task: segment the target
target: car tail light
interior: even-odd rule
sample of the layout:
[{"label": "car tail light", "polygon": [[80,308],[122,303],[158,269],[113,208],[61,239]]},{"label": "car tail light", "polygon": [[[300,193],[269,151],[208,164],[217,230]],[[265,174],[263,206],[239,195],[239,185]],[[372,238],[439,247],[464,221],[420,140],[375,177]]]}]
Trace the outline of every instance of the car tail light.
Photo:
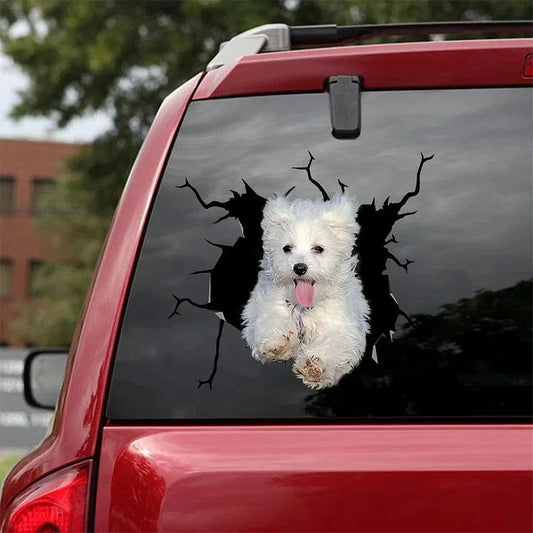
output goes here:
[{"label": "car tail light", "polygon": [[80,532],[85,531],[89,472],[89,464],[84,464],[61,471],[38,482],[27,491],[18,496],[8,508],[2,528],[6,533],[59,533]]}]

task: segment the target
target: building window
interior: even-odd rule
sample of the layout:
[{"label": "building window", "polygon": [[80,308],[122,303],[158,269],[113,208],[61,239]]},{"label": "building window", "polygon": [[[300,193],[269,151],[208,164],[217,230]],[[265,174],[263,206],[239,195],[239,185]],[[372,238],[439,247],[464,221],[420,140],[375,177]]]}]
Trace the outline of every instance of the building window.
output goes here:
[{"label": "building window", "polygon": [[36,299],[42,296],[43,291],[42,290],[41,283],[42,275],[41,275],[44,265],[43,261],[34,260],[30,262],[29,292],[29,297],[32,299]]},{"label": "building window", "polygon": [[49,193],[55,186],[55,181],[51,178],[34,178],[32,182],[31,212],[34,214],[42,213],[45,208],[45,205],[43,201]]},{"label": "building window", "polygon": [[13,262],[8,259],[0,259],[0,298],[10,298],[12,294],[13,280]]},{"label": "building window", "polygon": [[15,200],[15,178],[12,176],[0,176],[0,215],[13,215],[15,208],[14,209]]}]

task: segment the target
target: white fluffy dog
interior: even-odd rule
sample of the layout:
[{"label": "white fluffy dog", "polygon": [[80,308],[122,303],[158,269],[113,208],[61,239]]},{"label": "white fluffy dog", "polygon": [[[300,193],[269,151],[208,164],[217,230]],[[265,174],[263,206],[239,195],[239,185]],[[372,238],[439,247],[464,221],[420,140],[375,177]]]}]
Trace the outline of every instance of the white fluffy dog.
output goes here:
[{"label": "white fluffy dog", "polygon": [[262,222],[264,255],[257,283],[243,311],[243,336],[252,350],[253,357],[262,362],[294,359],[293,372],[308,386],[315,389],[333,386],[359,363],[365,350],[369,308],[363,295],[360,282],[355,273],[357,258],[352,254],[358,228],[355,202],[343,194],[328,201],[295,200],[291,202],[284,197],[271,198],[265,205]]}]

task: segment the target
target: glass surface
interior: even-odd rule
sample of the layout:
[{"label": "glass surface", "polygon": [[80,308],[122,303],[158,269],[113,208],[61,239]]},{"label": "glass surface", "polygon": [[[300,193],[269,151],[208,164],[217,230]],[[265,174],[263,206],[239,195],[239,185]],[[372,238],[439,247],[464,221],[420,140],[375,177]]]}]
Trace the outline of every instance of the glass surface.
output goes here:
[{"label": "glass surface", "polygon": [[40,407],[54,409],[57,402],[61,389],[64,378],[65,369],[68,357],[68,353],[58,352],[43,352],[33,356],[29,370],[29,385],[31,388],[31,395],[36,404]]},{"label": "glass surface", "polygon": [[[154,206],[130,294],[119,343],[107,413],[112,419],[279,419],[329,417],[376,419],[383,417],[413,418],[511,417],[531,414],[531,294],[532,102],[530,89],[496,89],[369,92],[362,95],[362,134],[356,141],[339,141],[332,137],[328,94],[279,95],[192,102],[174,146]],[[359,221],[369,235],[377,226],[383,234],[371,237],[374,252],[359,250],[359,261],[365,263],[364,289],[375,301],[388,298],[387,281],[398,305],[395,313],[384,304],[374,312],[387,314],[369,335],[377,353],[367,352],[364,361],[335,387],[314,392],[293,376],[289,362],[262,364],[254,360],[238,328],[242,302],[251,291],[257,271],[238,253],[243,243],[240,223],[232,214],[246,221],[247,242],[261,219],[261,201],[296,187],[287,198],[322,198],[322,192],[306,178],[311,155],[310,174],[330,196],[341,190],[339,179],[360,202]],[[420,192],[414,194],[421,155],[434,157],[420,169]],[[252,212],[238,214],[238,195],[244,195]],[[261,242],[254,240],[255,252],[261,254]],[[390,343],[387,325],[396,330]]]}]

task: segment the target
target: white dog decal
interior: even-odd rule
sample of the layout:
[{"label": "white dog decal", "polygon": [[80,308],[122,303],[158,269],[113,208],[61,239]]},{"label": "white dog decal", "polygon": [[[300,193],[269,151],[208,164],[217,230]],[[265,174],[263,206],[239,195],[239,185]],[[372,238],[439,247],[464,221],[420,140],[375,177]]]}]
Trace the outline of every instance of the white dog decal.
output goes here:
[{"label": "white dog decal", "polygon": [[357,258],[354,254],[354,244],[359,227],[356,221],[357,208],[354,200],[343,194],[327,201],[296,200],[290,201],[283,197],[272,198],[265,205],[262,222],[264,254],[257,283],[243,311],[243,336],[250,347],[254,358],[262,362],[293,360],[293,372],[309,387],[319,389],[336,385],[343,376],[353,370],[361,360],[365,350],[369,308],[362,292],[361,284],[355,273]]}]

